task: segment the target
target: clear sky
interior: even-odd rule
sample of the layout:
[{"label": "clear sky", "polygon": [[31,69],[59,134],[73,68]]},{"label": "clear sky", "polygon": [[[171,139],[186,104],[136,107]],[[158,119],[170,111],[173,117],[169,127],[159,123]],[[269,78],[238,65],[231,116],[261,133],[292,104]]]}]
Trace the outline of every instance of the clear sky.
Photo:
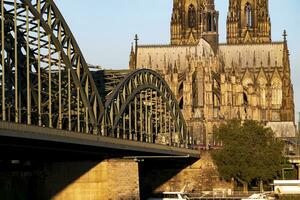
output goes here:
[{"label": "clear sky", "polygon": [[[134,34],[138,34],[140,38],[140,43],[147,44],[167,44],[170,40],[170,20],[172,9],[172,0],[88,0],[84,1],[80,0],[55,0],[55,1],[71,29],[88,63],[105,67],[107,69],[114,69],[127,68],[128,66],[130,47],[133,40]],[[292,72],[292,78],[294,86],[296,112],[300,112],[300,12],[300,0],[269,0],[272,25],[272,37],[273,41],[282,41],[282,34],[284,29],[287,29]],[[226,34],[226,19],[229,0],[215,0],[216,8],[220,13],[220,42],[225,42]]]}]

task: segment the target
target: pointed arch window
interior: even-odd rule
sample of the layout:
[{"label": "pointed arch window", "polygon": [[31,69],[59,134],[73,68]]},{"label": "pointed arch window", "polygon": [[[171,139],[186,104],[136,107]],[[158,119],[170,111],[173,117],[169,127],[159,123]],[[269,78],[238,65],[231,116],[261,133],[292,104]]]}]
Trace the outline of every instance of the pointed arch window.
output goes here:
[{"label": "pointed arch window", "polygon": [[261,106],[262,108],[266,108],[267,103],[266,102],[266,87],[264,86],[263,85],[260,89],[260,100]]},{"label": "pointed arch window", "polygon": [[245,90],[243,93],[243,103],[246,108],[248,105],[249,105],[247,92]]},{"label": "pointed arch window", "polygon": [[218,129],[216,125],[213,125],[213,135],[212,139],[213,139],[212,143],[214,147],[218,146],[219,145],[218,142],[217,133]]},{"label": "pointed arch window", "polygon": [[212,31],[212,25],[213,21],[212,23],[212,17],[211,13],[208,13],[207,16],[207,31]]},{"label": "pointed arch window", "polygon": [[189,7],[188,12],[188,24],[189,28],[195,28],[196,26],[196,10],[193,4],[192,3]]},{"label": "pointed arch window", "polygon": [[220,115],[220,97],[217,95],[219,94],[213,93],[213,116],[214,118],[218,118]]},{"label": "pointed arch window", "polygon": [[260,79],[259,82],[259,90],[260,104],[263,109],[266,108],[267,104],[266,94],[267,92],[267,85],[266,87],[267,81],[264,79]]},{"label": "pointed arch window", "polygon": [[248,106],[250,106],[250,98],[249,89],[252,84],[253,86],[253,82],[252,79],[248,77],[249,78],[245,78],[242,83],[242,84],[244,88],[243,96],[242,97],[242,101],[241,101],[244,106],[244,109],[246,117],[247,117]]},{"label": "pointed arch window", "polygon": [[213,30],[216,31],[217,29],[217,19],[215,15],[213,17]]},{"label": "pointed arch window", "polygon": [[246,5],[245,9],[246,17],[247,26],[250,27],[252,27],[252,7],[250,3],[248,2]]},{"label": "pointed arch window", "polygon": [[272,81],[272,86],[271,84],[272,90],[272,105],[279,106],[282,104],[282,84],[280,80],[278,79],[276,79]]}]

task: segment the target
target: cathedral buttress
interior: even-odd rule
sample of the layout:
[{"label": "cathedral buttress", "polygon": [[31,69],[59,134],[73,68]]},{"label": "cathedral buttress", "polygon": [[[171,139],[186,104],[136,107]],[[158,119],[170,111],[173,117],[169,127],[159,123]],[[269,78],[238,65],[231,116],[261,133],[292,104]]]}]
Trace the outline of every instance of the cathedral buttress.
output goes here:
[{"label": "cathedral buttress", "polygon": [[284,31],[283,35],[284,39],[283,59],[283,96],[286,98],[283,98],[281,113],[281,119],[284,121],[293,121],[295,117],[294,108],[294,97],[293,86],[291,82],[291,76],[290,63],[288,46],[287,41],[287,34],[285,30]]}]

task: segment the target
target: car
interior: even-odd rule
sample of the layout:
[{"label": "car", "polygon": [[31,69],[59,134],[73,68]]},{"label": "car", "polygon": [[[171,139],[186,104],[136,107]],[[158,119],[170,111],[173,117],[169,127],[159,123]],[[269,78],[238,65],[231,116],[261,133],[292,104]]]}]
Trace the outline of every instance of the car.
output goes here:
[{"label": "car", "polygon": [[254,194],[252,195],[247,198],[243,198],[242,200],[274,200],[275,198],[269,196],[265,193],[257,193],[259,194]]}]

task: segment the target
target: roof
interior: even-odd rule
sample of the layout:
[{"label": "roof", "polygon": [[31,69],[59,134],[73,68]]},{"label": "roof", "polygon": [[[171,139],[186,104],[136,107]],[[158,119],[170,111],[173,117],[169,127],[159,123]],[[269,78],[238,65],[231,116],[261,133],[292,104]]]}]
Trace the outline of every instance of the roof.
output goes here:
[{"label": "roof", "polygon": [[[220,57],[223,61],[225,68],[229,69],[233,67],[241,69],[252,68],[267,68],[271,67],[272,68],[276,67],[283,68],[284,42],[271,42],[273,43],[257,44],[238,44],[234,45],[224,44],[219,44],[219,53]],[[161,69],[169,64],[175,65],[176,62],[177,67],[183,69],[187,68],[187,59],[189,56],[201,60],[208,58],[214,55],[214,53],[209,43],[203,39],[201,39],[198,45],[140,45],[138,49],[138,60],[137,67],[147,67],[156,70]]]},{"label": "roof", "polygon": [[232,65],[237,66],[241,66],[241,68],[254,67],[262,67],[266,68],[270,66],[271,67],[283,67],[284,43],[282,42],[273,42],[275,43],[261,44],[255,44],[233,45],[221,44],[219,47],[219,52],[223,59],[224,60],[225,68],[231,68]]},{"label": "roof", "polygon": [[296,137],[296,128],[294,123],[292,122],[268,122],[267,125],[269,127],[275,132],[275,136],[278,137],[289,138]]},{"label": "roof", "polygon": [[214,55],[214,53],[209,43],[202,39],[201,39],[198,45],[186,45],[182,46],[172,45],[140,45],[138,49],[138,58],[137,67],[148,67],[154,69],[160,69],[169,63],[169,64],[176,65],[180,68],[187,68],[187,63],[186,61],[188,56],[206,58],[208,58]]}]

